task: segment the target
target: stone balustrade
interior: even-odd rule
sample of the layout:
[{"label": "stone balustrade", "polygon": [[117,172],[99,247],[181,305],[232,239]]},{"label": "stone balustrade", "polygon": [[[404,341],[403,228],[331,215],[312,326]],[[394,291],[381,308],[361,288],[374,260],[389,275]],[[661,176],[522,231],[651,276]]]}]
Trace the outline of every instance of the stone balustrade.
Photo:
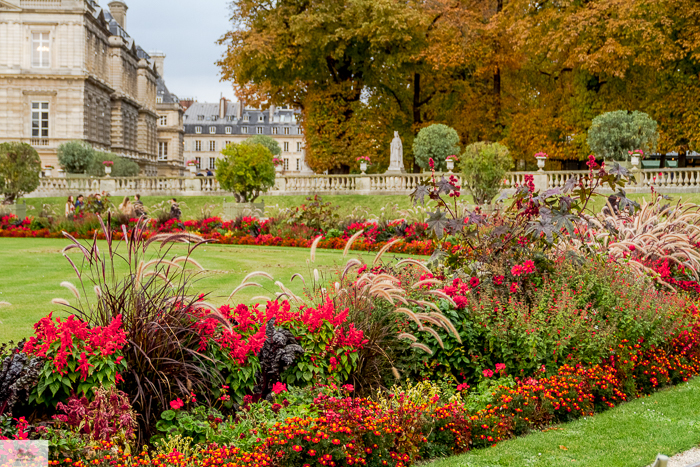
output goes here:
[{"label": "stone balustrade", "polygon": [[[131,177],[119,178],[106,177],[102,178],[42,178],[38,189],[27,197],[48,197],[107,192],[114,196],[130,196],[137,193],[147,196],[180,196],[218,194],[226,194],[214,177]],[[377,174],[363,175],[278,175],[275,185],[267,194],[272,195],[352,194],[405,195],[414,191],[416,187],[430,178],[430,173],[391,175]],[[633,170],[636,181],[628,185],[627,192],[649,193],[652,185],[663,192],[700,192],[700,168],[684,168],[680,169],[659,169]],[[545,172],[509,172],[503,182],[503,190],[510,191],[524,183],[526,175],[532,175],[537,189],[552,189],[563,186],[570,177],[582,178],[588,175],[589,171],[549,171]],[[603,186],[600,192],[607,192]]]}]

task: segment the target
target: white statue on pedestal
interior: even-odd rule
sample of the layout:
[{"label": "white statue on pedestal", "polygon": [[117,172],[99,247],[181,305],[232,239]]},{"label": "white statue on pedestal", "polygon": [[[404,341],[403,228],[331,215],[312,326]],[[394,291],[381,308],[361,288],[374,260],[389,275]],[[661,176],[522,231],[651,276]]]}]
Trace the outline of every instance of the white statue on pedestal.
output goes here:
[{"label": "white statue on pedestal", "polygon": [[403,156],[403,147],[401,139],[397,130],[394,133],[394,137],[391,144],[390,163],[389,167],[386,173],[391,174],[393,173],[398,174],[407,173],[404,167]]}]

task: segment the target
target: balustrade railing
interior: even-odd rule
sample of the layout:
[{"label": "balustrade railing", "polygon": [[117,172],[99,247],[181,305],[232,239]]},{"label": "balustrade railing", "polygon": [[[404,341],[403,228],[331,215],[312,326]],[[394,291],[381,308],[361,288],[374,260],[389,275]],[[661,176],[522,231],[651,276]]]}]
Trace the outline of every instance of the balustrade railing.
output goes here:
[{"label": "balustrade railing", "polygon": [[[115,196],[131,195],[138,193],[145,195],[192,195],[225,194],[215,177],[184,177],[60,178],[42,178],[38,188],[29,197],[61,196],[107,192]],[[407,174],[389,175],[385,174],[359,175],[278,175],[275,186],[268,191],[268,195],[353,194],[407,194],[413,192],[417,186],[427,181],[433,175],[429,174]],[[663,169],[631,170],[637,180],[627,185],[628,192],[649,192],[651,185],[667,191],[690,192],[700,192],[700,168],[684,168],[680,169]],[[549,172],[511,172],[506,174],[503,181],[503,190],[511,190],[525,183],[525,176],[532,176],[537,189],[550,189],[561,187],[572,177],[580,178],[587,175],[589,171],[553,171]],[[452,174],[458,177],[459,183],[463,186],[462,175]],[[438,178],[444,174],[435,174]]]}]

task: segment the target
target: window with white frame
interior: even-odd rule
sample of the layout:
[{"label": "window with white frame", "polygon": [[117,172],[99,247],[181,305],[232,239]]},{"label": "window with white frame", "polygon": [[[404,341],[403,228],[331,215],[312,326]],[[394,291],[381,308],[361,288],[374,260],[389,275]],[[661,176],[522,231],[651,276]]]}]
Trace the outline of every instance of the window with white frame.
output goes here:
[{"label": "window with white frame", "polygon": [[196,165],[197,169],[200,169],[201,167],[201,157],[195,157]]},{"label": "window with white frame", "polygon": [[226,117],[226,120],[229,122],[235,121],[234,120],[235,117],[231,115],[230,115]]},{"label": "window with white frame", "polygon": [[248,127],[241,127],[241,133],[243,134],[247,134],[248,132]]},{"label": "window with white frame", "polygon": [[296,159],[296,170],[299,171],[300,171],[300,165],[301,161],[300,159]]},{"label": "window with white frame", "polygon": [[159,142],[158,145],[158,152],[159,160],[167,160],[168,152],[168,143],[166,142]]},{"label": "window with white frame", "polygon": [[216,150],[216,141],[209,141],[209,151],[215,152]]},{"label": "window with white frame", "polygon": [[195,133],[197,134],[201,134],[202,132],[202,127],[200,126],[196,126],[195,129]]},{"label": "window with white frame", "polygon": [[225,126],[225,134],[231,134],[232,132],[232,127],[227,126],[226,128]]},{"label": "window with white frame", "polygon": [[302,150],[302,144],[301,142],[297,142],[296,145],[296,152],[301,152]]},{"label": "window with white frame", "polygon": [[277,135],[278,133],[278,127],[273,127],[272,129],[272,133],[273,135]]},{"label": "window with white frame", "polygon": [[211,121],[217,121],[218,119],[218,115],[212,115],[211,117]]},{"label": "window with white frame", "polygon": [[210,157],[209,159],[209,163],[208,167],[210,170],[214,170],[215,168],[216,158],[214,157]]},{"label": "window with white frame", "polygon": [[263,127],[257,127],[257,134],[263,134]]},{"label": "window with white frame", "polygon": [[250,121],[249,120],[249,116],[248,115],[244,115],[243,117],[243,121],[246,122]]},{"label": "window with white frame", "polygon": [[297,134],[301,135],[302,133],[303,135],[303,131],[301,127],[297,127]]},{"label": "window with white frame", "polygon": [[228,147],[231,143],[231,141],[225,141],[225,146],[223,147]]},{"label": "window with white frame", "polygon": [[201,151],[201,142],[200,140],[196,140],[195,143],[195,151]]},{"label": "window with white frame", "polygon": [[158,104],[163,103],[163,97],[161,96],[157,96],[156,99],[156,103]]},{"label": "window with white frame", "polygon": [[32,102],[32,108],[31,118],[32,122],[32,137],[37,138],[49,138],[49,102]]},{"label": "window with white frame", "polygon": [[204,115],[198,115],[197,118],[198,121],[204,121]]},{"label": "window with white frame", "polygon": [[47,32],[39,32],[37,33],[32,33],[32,68],[50,68],[50,34]]},{"label": "window with white frame", "polygon": [[284,158],[284,162],[283,169],[286,170],[284,171],[289,170],[289,160],[288,158]]},{"label": "window with white frame", "polygon": [[212,134],[216,134],[216,127],[214,126],[210,126],[209,129],[209,133]]},{"label": "window with white frame", "polygon": [[290,129],[289,127],[285,127],[284,129],[284,133],[285,135],[289,135],[290,133]]},{"label": "window with white frame", "polygon": [[289,152],[289,142],[284,142],[283,145],[283,151],[288,152]]},{"label": "window with white frame", "polygon": [[168,120],[167,116],[163,115],[164,116],[160,116],[159,119],[160,126],[167,126],[168,124]]},{"label": "window with white frame", "polygon": [[264,122],[264,117],[263,115],[259,115],[258,118],[258,122]]}]

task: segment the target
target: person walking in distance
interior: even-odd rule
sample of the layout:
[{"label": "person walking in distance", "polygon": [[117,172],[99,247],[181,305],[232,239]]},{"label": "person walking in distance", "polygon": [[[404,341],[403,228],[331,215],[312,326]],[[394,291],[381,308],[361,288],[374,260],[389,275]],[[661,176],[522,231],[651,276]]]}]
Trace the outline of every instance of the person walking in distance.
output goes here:
[{"label": "person walking in distance", "polygon": [[170,201],[171,205],[170,213],[170,217],[171,219],[175,219],[179,221],[182,214],[176,199],[172,198]]},{"label": "person walking in distance", "polygon": [[141,200],[140,194],[135,194],[135,200],[133,203],[133,210],[136,217],[140,217],[146,214],[146,210],[144,205],[142,201]]}]

